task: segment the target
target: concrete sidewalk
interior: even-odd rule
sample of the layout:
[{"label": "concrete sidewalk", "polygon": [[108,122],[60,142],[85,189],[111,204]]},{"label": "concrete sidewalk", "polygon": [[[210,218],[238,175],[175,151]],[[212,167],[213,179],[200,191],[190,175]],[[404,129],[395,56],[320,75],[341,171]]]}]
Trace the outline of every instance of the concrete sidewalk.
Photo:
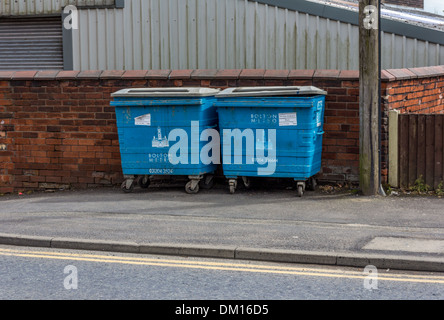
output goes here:
[{"label": "concrete sidewalk", "polygon": [[67,191],[6,196],[0,197],[0,244],[123,252],[193,256],[364,267],[370,265],[383,268],[424,271],[444,271],[444,200],[436,197],[411,196],[389,197],[366,197],[348,193],[324,194],[318,191],[306,193],[303,198],[298,198],[295,191],[284,187],[270,188],[259,187],[251,190],[238,189],[235,195],[229,194],[225,183],[210,190],[203,190],[197,195],[187,195],[181,187],[151,187],[147,190],[137,189],[131,194],[123,194],[120,189],[95,189],[83,191]]}]

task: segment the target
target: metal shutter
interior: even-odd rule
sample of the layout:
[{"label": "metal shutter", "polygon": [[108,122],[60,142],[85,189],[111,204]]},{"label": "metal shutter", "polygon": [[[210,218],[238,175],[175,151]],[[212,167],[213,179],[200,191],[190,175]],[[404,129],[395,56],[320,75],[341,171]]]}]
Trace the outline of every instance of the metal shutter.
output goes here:
[{"label": "metal shutter", "polygon": [[43,17],[39,18],[17,18],[12,19],[8,18],[0,18],[0,70],[34,70],[57,69],[63,69],[63,53],[62,26],[61,17]]}]

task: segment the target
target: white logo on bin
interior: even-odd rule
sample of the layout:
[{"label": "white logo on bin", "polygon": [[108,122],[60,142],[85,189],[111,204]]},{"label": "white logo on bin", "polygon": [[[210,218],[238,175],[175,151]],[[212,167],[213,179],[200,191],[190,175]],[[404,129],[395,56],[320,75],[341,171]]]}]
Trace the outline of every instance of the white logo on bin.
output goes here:
[{"label": "white logo on bin", "polygon": [[157,136],[158,137],[154,136],[152,142],[152,147],[155,148],[165,148],[169,147],[169,142],[167,137],[166,136],[162,136],[162,129],[159,127],[158,126],[157,132]]},{"label": "white logo on bin", "polygon": [[257,125],[258,124],[275,125],[277,122],[277,116],[276,114],[260,113],[252,113],[251,116],[250,122]]}]

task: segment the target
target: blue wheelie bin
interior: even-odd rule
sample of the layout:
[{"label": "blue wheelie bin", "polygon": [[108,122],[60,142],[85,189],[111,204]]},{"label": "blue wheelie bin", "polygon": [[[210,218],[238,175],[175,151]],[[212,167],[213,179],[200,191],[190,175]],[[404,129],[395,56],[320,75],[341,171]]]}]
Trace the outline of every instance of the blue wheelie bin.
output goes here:
[{"label": "blue wheelie bin", "polygon": [[[113,100],[110,105],[115,107],[121,156],[121,164],[125,180],[121,187],[124,192],[132,192],[136,183],[143,188],[148,188],[151,176],[167,175],[188,176],[189,180],[185,187],[186,193],[198,193],[200,185],[206,187],[211,187],[213,175],[217,168],[217,164],[203,164],[199,156],[203,144],[199,138],[203,130],[210,129],[217,129],[218,123],[216,109],[214,105],[215,95],[221,90],[206,88],[136,88],[121,90],[112,94]],[[182,147],[179,151],[173,146],[180,141]],[[197,137],[197,144],[189,141],[192,136]]]},{"label": "blue wheelie bin", "polygon": [[314,188],[316,181],[314,177],[321,169],[321,163],[325,100],[326,92],[318,88],[310,86],[304,87],[244,87],[227,89],[216,95],[216,105],[219,118],[219,128],[221,135],[223,172],[229,183],[230,192],[235,193],[238,178],[241,177],[248,188],[251,177],[293,178],[297,183],[298,196],[302,196],[308,184]]}]

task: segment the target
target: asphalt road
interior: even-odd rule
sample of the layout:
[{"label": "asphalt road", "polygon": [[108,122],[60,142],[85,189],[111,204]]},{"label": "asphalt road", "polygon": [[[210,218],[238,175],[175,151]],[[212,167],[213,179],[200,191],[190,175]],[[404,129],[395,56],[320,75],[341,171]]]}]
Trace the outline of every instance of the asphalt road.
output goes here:
[{"label": "asphalt road", "polygon": [[[215,300],[222,302],[226,300],[259,300],[264,301],[279,300],[444,300],[444,273],[395,272],[390,270],[378,270],[373,282],[368,281],[372,275],[362,269],[323,267],[317,266],[209,259],[107,253],[0,246],[0,300],[7,300],[143,300],[171,300],[175,301],[200,300],[204,301]],[[159,312],[172,312],[168,309]]]}]

